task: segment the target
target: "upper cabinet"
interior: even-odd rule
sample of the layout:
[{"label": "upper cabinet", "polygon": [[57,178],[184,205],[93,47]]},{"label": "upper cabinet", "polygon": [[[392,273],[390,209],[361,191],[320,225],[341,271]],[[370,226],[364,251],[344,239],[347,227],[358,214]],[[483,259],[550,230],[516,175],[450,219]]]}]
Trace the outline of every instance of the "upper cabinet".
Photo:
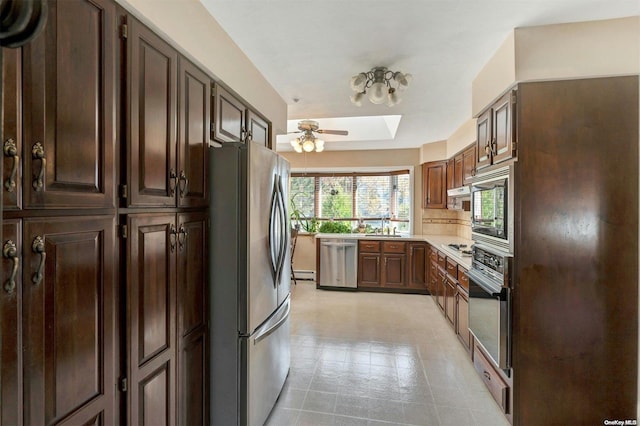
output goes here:
[{"label": "upper cabinet", "polygon": [[504,95],[477,118],[477,140],[476,144],[477,154],[476,169],[479,170],[492,164],[496,164],[515,157],[516,155],[516,141],[517,135],[515,130],[516,126],[515,108],[517,96],[516,95],[516,90],[511,90]]},{"label": "upper cabinet", "polygon": [[476,173],[476,146],[477,145],[473,144],[464,151],[461,155],[462,176],[462,180],[464,185],[470,184],[473,177]]},{"label": "upper cabinet", "polygon": [[210,115],[209,90],[210,79],[205,73],[183,58],[167,43],[147,28],[134,19],[129,19],[127,45],[128,80],[127,94],[129,107],[127,121],[128,142],[127,151],[127,186],[124,192],[129,207],[147,207],[206,206],[208,201],[207,183],[209,119]]},{"label": "upper cabinet", "polygon": [[[48,16],[46,26],[38,36],[23,48],[23,146],[15,149],[4,147],[5,158],[10,157],[10,176],[5,175],[4,190],[12,177],[17,187],[19,161],[23,161],[22,188],[13,188],[14,195],[22,193],[24,209],[59,208],[110,208],[115,206],[116,76],[116,42],[117,36],[115,3],[107,0],[48,2]],[[14,91],[14,82],[9,82],[11,114],[17,114],[20,99],[15,99],[19,92]],[[14,135],[5,135],[20,143],[19,126],[9,125]],[[20,205],[13,196],[12,207]]]},{"label": "upper cabinet", "polygon": [[23,154],[22,143],[22,115],[21,110],[22,104],[21,50],[4,48],[2,52],[3,57],[2,70],[2,81],[4,93],[2,100],[2,129],[4,133],[3,148],[3,177],[2,182],[3,200],[3,210],[19,210],[22,205],[22,192],[21,175]]},{"label": "upper cabinet", "polygon": [[423,208],[446,208],[447,199],[446,194],[447,161],[436,161],[422,164],[423,180]]},{"label": "upper cabinet", "polygon": [[207,184],[209,135],[210,121],[210,81],[209,76],[187,60],[181,57],[179,61],[179,84],[178,88],[179,96],[178,169],[177,201],[179,207],[207,207],[209,198]]},{"label": "upper cabinet", "polygon": [[211,89],[214,90],[213,96],[212,133],[211,138],[220,143],[233,142],[245,142],[250,141],[255,142],[270,148],[272,147],[269,123],[257,113],[249,108],[240,100],[226,89],[220,85],[217,84]]}]

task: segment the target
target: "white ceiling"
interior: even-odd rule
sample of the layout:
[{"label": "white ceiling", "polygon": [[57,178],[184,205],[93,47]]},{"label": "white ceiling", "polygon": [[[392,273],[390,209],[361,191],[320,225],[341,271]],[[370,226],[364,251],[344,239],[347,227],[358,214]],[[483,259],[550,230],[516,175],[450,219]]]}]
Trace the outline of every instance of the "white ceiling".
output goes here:
[{"label": "white ceiling", "polygon": [[[418,147],[425,143],[446,139],[462,124],[471,117],[471,82],[513,28],[528,26],[613,18],[640,14],[640,0],[297,0],[200,0],[288,104],[288,116],[290,120],[392,115],[403,115],[394,140],[353,141],[348,137],[326,139],[325,150],[350,149],[377,149]],[[360,108],[351,103],[349,82],[352,75],[370,70],[373,66],[385,66],[395,71],[411,73],[414,79],[403,95],[403,102],[393,107],[372,104],[366,99]],[[279,138],[278,150],[291,150],[285,139]],[[354,132],[355,128],[339,127]]]}]

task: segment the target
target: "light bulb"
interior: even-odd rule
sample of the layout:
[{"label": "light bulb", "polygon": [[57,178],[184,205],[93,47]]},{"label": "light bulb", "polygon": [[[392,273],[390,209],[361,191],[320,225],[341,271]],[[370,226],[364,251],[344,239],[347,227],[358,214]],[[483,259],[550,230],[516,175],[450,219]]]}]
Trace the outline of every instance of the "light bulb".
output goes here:
[{"label": "light bulb", "polygon": [[384,103],[387,97],[387,92],[388,94],[387,88],[384,82],[375,82],[371,87],[368,93],[370,101],[375,104],[380,104]]},{"label": "light bulb", "polygon": [[314,144],[313,140],[307,139],[302,143],[302,149],[306,152],[310,152],[314,150]]},{"label": "light bulb", "polygon": [[364,92],[359,92],[352,95],[351,96],[350,98],[352,103],[356,105],[357,106],[362,106],[362,99],[365,92],[363,91]]},{"label": "light bulb", "polygon": [[315,142],[315,151],[318,152],[322,152],[324,149],[324,140],[318,139],[316,139]]},{"label": "light bulb", "polygon": [[300,144],[296,144],[295,146],[294,144],[294,149],[297,153],[301,153],[303,152],[302,147]]},{"label": "light bulb", "polygon": [[351,78],[351,84],[350,82],[351,89],[358,92],[362,92],[366,83],[367,77],[365,73],[359,73]]}]

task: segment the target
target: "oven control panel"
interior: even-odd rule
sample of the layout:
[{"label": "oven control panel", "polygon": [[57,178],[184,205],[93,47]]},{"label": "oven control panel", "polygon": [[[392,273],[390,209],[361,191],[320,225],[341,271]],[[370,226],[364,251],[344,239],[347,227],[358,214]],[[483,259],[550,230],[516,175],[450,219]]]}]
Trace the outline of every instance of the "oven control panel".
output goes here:
[{"label": "oven control panel", "polygon": [[489,248],[483,245],[476,244],[473,246],[472,267],[478,271],[491,278],[498,281],[503,285],[508,285],[509,279],[510,266],[512,261],[512,255],[505,253],[501,253],[497,250]]}]

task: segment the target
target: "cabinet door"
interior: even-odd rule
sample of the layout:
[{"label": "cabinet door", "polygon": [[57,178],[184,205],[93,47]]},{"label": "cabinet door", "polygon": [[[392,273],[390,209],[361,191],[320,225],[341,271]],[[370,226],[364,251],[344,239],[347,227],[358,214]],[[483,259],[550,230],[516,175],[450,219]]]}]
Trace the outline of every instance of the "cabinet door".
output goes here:
[{"label": "cabinet door", "polygon": [[128,216],[129,234],[127,256],[127,283],[128,325],[127,329],[129,377],[129,424],[144,425],[167,425],[176,423],[176,309],[176,253],[178,241],[174,214],[141,214]]},{"label": "cabinet door", "polygon": [[476,151],[477,155],[476,162],[476,171],[491,164],[491,143],[492,134],[491,123],[492,113],[491,109],[489,109],[478,117],[476,124]]},{"label": "cabinet door", "polygon": [[475,175],[476,159],[476,148],[475,144],[474,144],[463,152],[462,157],[463,183],[464,184],[470,184],[472,179]]},{"label": "cabinet door", "polygon": [[22,338],[21,334],[22,324],[22,248],[21,221],[17,219],[4,219],[2,227],[2,234],[3,238],[2,247],[3,251],[1,275],[3,284],[0,288],[0,357],[1,361],[0,368],[0,424],[7,425],[23,425],[23,391],[22,372],[23,368],[22,357]]},{"label": "cabinet door", "polygon": [[515,129],[515,102],[516,98],[515,91],[511,91],[505,95],[499,100],[494,105],[492,109],[492,140],[493,162],[495,164],[513,158],[515,154],[515,149],[514,139],[516,134]]},{"label": "cabinet door", "polygon": [[458,337],[468,351],[470,350],[469,316],[468,311],[468,296],[459,289],[456,295],[456,314],[455,327]]},{"label": "cabinet door", "polygon": [[207,75],[187,60],[181,57],[179,69],[179,126],[178,149],[178,207],[206,207],[209,199],[208,182],[208,157],[210,118],[210,80]]},{"label": "cabinet door", "polygon": [[24,424],[32,425],[118,424],[116,395],[118,359],[117,354],[117,284],[115,266],[115,224],[112,216],[77,216],[73,217],[24,219],[23,315],[24,381]]},{"label": "cabinet door", "polygon": [[127,41],[128,81],[127,93],[129,106],[127,129],[129,135],[127,164],[128,204],[133,207],[152,206],[175,206],[178,176],[176,161],[177,81],[177,69],[178,55],[174,49],[151,31],[134,19],[129,19],[129,35]]},{"label": "cabinet door", "polygon": [[453,178],[455,188],[460,187],[463,185],[463,154],[459,154],[461,155],[456,156],[454,160],[454,180]]},{"label": "cabinet door", "polygon": [[430,261],[429,264],[429,275],[428,273],[429,280],[428,282],[429,292],[436,303],[437,301],[437,284],[438,276],[437,265],[435,261]]},{"label": "cabinet door", "polygon": [[115,3],[109,0],[78,0],[74,1],[49,1],[47,22],[43,31],[30,43],[23,47],[24,81],[24,162],[23,185],[24,209],[41,208],[114,207],[116,129],[115,78],[116,28]]},{"label": "cabinet door", "polygon": [[248,135],[251,141],[259,144],[271,149],[272,147],[270,132],[269,123],[263,119],[253,111],[249,109],[247,112],[247,123]]},{"label": "cabinet door", "polygon": [[442,209],[446,208],[446,161],[423,163],[423,191],[424,195],[423,200],[423,208],[438,208]]},{"label": "cabinet door", "polygon": [[359,253],[358,270],[358,287],[381,287],[381,255],[376,253]]},{"label": "cabinet door", "polygon": [[446,190],[450,189],[455,188],[454,177],[455,179],[455,160],[456,159],[452,158],[447,161],[446,172]]},{"label": "cabinet door", "polygon": [[453,325],[455,320],[455,314],[456,298],[455,300],[456,292],[456,282],[449,278],[446,278],[445,287],[445,312],[447,320]]},{"label": "cabinet door", "polygon": [[21,49],[13,49],[3,48],[2,78],[3,90],[2,109],[3,115],[2,119],[3,145],[3,176],[2,180],[3,202],[3,210],[18,210],[22,207],[21,161],[23,157],[22,142],[22,82]]},{"label": "cabinet door", "polygon": [[229,92],[219,85],[216,85],[215,92],[214,121],[214,138],[220,142],[243,142],[245,137],[245,106]]},{"label": "cabinet door", "polygon": [[437,267],[436,291],[436,297],[439,308],[445,313],[445,293],[446,279],[446,275],[445,271],[441,267]]},{"label": "cabinet door", "polygon": [[405,288],[407,287],[406,266],[406,254],[383,254],[384,260],[382,270],[382,285],[386,287]]},{"label": "cabinet door", "polygon": [[409,287],[420,289],[426,289],[427,281],[427,243],[409,243],[409,253],[408,257],[409,273]]},{"label": "cabinet door", "polygon": [[208,327],[208,312],[207,308],[208,294],[208,286],[206,262],[207,254],[206,225],[208,216],[204,213],[178,214],[177,258],[177,288],[178,330],[177,334],[179,350],[178,361],[179,368],[178,375],[179,396],[178,407],[178,424],[187,425],[201,425],[208,424],[208,349],[207,345]]}]

